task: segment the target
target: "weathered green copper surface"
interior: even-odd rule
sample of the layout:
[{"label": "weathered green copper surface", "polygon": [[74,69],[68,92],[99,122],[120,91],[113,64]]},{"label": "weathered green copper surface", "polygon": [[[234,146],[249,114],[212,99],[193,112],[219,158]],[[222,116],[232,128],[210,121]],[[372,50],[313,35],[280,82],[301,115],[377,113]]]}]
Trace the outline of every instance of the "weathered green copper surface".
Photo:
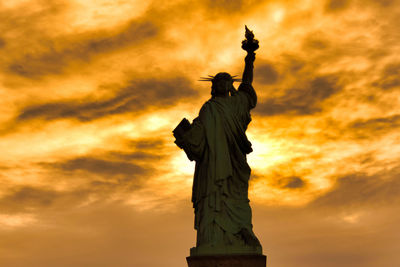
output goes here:
[{"label": "weathered green copper surface", "polygon": [[244,70],[241,84],[237,91],[232,84],[237,80],[227,73],[219,73],[209,78],[202,78],[212,82],[211,98],[202,107],[197,118],[190,124],[185,118],[174,131],[175,143],[184,150],[190,160],[196,161],[193,185],[192,200],[195,213],[195,228],[197,232],[197,238],[196,247],[191,249],[190,256],[203,255],[226,255],[245,254],[262,255],[262,248],[252,229],[252,215],[248,197],[248,184],[251,170],[245,156],[253,150],[245,132],[251,120],[250,111],[256,106],[257,100],[256,92],[252,86],[253,74],[254,51],[258,48],[258,41],[254,39],[254,35],[246,28],[246,39],[242,43],[242,48],[247,51]]}]

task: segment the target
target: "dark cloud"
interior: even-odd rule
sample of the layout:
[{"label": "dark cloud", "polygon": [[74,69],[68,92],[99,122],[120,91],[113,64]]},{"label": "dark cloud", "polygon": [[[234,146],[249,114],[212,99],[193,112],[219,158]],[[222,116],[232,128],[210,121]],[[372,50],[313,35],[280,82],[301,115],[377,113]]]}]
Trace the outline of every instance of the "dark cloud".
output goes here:
[{"label": "dark cloud", "polygon": [[89,201],[108,201],[112,196],[115,201],[116,195],[121,199],[132,194],[145,186],[148,181],[150,181],[150,177],[158,172],[154,167],[163,162],[170,156],[165,152],[164,145],[162,141],[149,138],[144,138],[129,142],[126,148],[120,151],[105,151],[99,152],[95,155],[89,155],[52,162],[39,162],[38,164],[42,169],[43,177],[47,178],[50,185],[53,181],[69,183],[73,184],[79,181],[79,188],[71,187],[73,189],[59,190],[49,187],[20,186],[16,185],[8,187],[6,194],[0,198],[0,210],[4,213],[8,214],[32,212],[60,208],[73,208]]},{"label": "dark cloud", "polygon": [[2,38],[0,38],[0,49],[4,47],[5,47],[6,43],[4,39]]},{"label": "dark cloud", "polygon": [[[242,18],[255,10],[266,3],[262,1],[252,0],[202,0],[200,1],[196,1],[197,6],[190,2],[185,3],[181,9],[181,17],[183,12],[190,12],[197,8],[201,10],[205,20],[211,20],[215,22],[226,20],[230,21],[231,26],[233,22],[238,27],[243,27],[244,31],[244,26]],[[220,31],[222,35],[226,31],[226,27],[221,28],[217,26],[212,30]],[[250,23],[248,25],[249,21],[245,22],[251,31],[252,27]]]},{"label": "dark cloud", "polygon": [[[63,17],[65,10],[67,12],[69,3],[64,0],[51,0],[31,2],[23,3],[19,2],[15,8],[4,8],[0,5],[0,21],[2,21],[0,27],[1,33],[7,33],[12,32],[15,36],[19,36],[20,33],[27,34],[25,37],[29,36],[31,38],[24,38],[27,39],[33,38],[43,33],[55,26],[59,25],[59,22],[55,23],[49,23],[49,21],[53,22]],[[33,6],[39,4],[40,4],[40,8],[37,7],[33,8]]]},{"label": "dark cloud", "polygon": [[283,57],[284,69],[292,75],[297,74],[297,73],[305,68],[310,65],[310,63],[296,55],[286,54],[287,55],[283,55]]},{"label": "dark cloud", "polygon": [[205,10],[206,14],[211,15],[214,17],[219,16],[218,18],[220,19],[222,14],[231,16],[238,15],[242,15],[250,11],[254,8],[258,8],[256,7],[264,3],[262,1],[250,0],[205,0],[200,2],[204,5]]},{"label": "dark cloud", "polygon": [[[50,180],[65,181],[69,180],[83,179],[79,188],[60,191],[52,188],[27,186],[16,186],[9,188],[7,194],[0,198],[0,211],[11,214],[16,213],[32,212],[36,210],[53,209],[58,207],[69,208],[77,206],[89,200],[89,198],[105,201],[116,194],[123,198],[127,194],[131,194],[136,190],[140,189],[148,180],[149,175],[155,173],[154,169],[147,165],[139,164],[137,160],[148,160],[148,158],[143,158],[142,155],[157,157],[153,154],[144,152],[120,154],[116,154],[109,152],[97,157],[88,156],[75,158],[63,161],[49,163],[45,162],[39,163],[44,171],[48,171]],[[158,160],[162,159],[163,155],[161,155],[153,160]]]},{"label": "dark cloud", "polygon": [[175,104],[183,99],[196,96],[197,92],[192,87],[189,81],[185,78],[181,77],[176,78],[135,80],[131,81],[128,85],[116,90],[116,94],[111,98],[95,101],[89,98],[86,100],[68,100],[50,103],[35,105],[24,108],[17,118],[18,121],[22,121],[37,118],[47,120],[52,120],[66,118],[73,118],[82,121],[89,121],[110,115],[121,114],[131,112],[144,112],[147,108],[154,107],[159,108],[165,106],[170,106]]},{"label": "dark cloud", "polygon": [[297,189],[305,187],[306,183],[301,177],[293,176],[289,177],[285,177],[278,180],[278,183],[281,188],[292,189]]},{"label": "dark cloud", "polygon": [[337,84],[337,80],[335,77],[325,76],[317,77],[306,83],[303,87],[291,88],[285,91],[284,95],[272,98],[268,98],[258,103],[255,112],[264,115],[278,115],[282,114],[297,115],[310,115],[322,111],[322,101],[328,98],[342,89],[342,87]]},{"label": "dark cloud", "polygon": [[156,154],[139,151],[140,152],[121,152],[113,151],[115,152],[110,152],[109,156],[116,158],[124,160],[159,160],[163,158],[163,156],[161,155],[156,155]]},{"label": "dark cloud", "polygon": [[350,5],[351,1],[349,0],[328,0],[325,7],[325,10],[329,12],[336,11],[340,11],[345,9]]},{"label": "dark cloud", "polygon": [[[125,143],[127,151],[113,151],[107,152],[106,156],[109,157],[127,161],[136,160],[150,161],[165,160],[169,155],[165,153],[165,143],[162,139],[148,138],[140,138],[142,139],[128,140]],[[135,151],[129,151],[133,149]]]},{"label": "dark cloud", "polygon": [[21,76],[34,79],[50,74],[60,74],[72,63],[77,62],[84,63],[90,61],[93,57],[97,55],[116,51],[123,48],[135,45],[145,40],[153,38],[158,34],[159,30],[157,26],[150,22],[146,21],[133,21],[124,28],[116,32],[91,32],[77,36],[72,35],[60,38],[60,40],[54,39],[50,39],[45,42],[41,41],[47,46],[41,48],[39,51],[26,53],[14,60],[7,68],[8,72]]},{"label": "dark cloud", "polygon": [[356,5],[358,9],[361,9],[371,7],[376,8],[376,7],[385,9],[393,6],[397,4],[398,4],[398,0],[383,0],[379,1],[369,0],[328,0],[325,4],[325,11],[329,13],[330,12],[335,13],[333,12],[338,12],[343,11],[350,8],[351,6]]},{"label": "dark cloud", "polygon": [[385,67],[381,73],[380,78],[371,84],[375,87],[382,88],[380,89],[387,90],[392,89],[400,87],[400,63],[391,63]]},{"label": "dark cloud", "polygon": [[345,209],[358,208],[368,206],[373,206],[392,205],[400,202],[400,198],[398,192],[398,188],[400,188],[400,169],[398,166],[397,168],[389,169],[373,175],[367,175],[362,173],[356,174],[352,174],[339,178],[333,188],[327,193],[314,200],[311,204],[313,206],[325,208],[326,207],[331,207],[336,209],[340,208]]},{"label": "dark cloud", "polygon": [[376,136],[385,134],[395,130],[400,127],[400,115],[395,115],[387,117],[375,118],[364,120],[359,120],[355,121],[348,125],[348,127],[354,135],[358,138],[371,138],[371,136]]},{"label": "dark cloud", "polygon": [[[379,1],[369,0],[368,2],[374,5],[377,5],[385,8],[390,7],[396,4],[398,4],[399,1],[397,0],[383,0]],[[361,4],[364,4],[364,1],[362,1]]]},{"label": "dark cloud", "polygon": [[256,77],[257,82],[259,82],[263,84],[274,84],[278,81],[279,77],[279,73],[278,72],[272,64],[268,63],[264,63],[260,64],[257,64],[257,66],[254,71],[254,77]]},{"label": "dark cloud", "polygon": [[48,188],[28,186],[17,186],[10,189],[9,192],[0,199],[0,210],[4,213],[12,214],[15,213],[22,213],[52,208],[57,205],[68,206],[72,206],[77,205],[83,202],[87,199],[88,193],[84,190],[81,189],[77,191],[58,191]]},{"label": "dark cloud", "polygon": [[354,128],[366,129],[370,129],[379,131],[384,130],[388,130],[388,129],[400,126],[400,115],[394,115],[392,116],[379,118],[375,118],[366,120],[358,120],[350,125]]},{"label": "dark cloud", "polygon": [[241,10],[246,3],[245,2],[247,1],[239,0],[206,0],[206,7],[207,5],[208,9],[213,10],[215,9],[219,11],[228,12],[237,12],[241,11]]},{"label": "dark cloud", "polygon": [[[265,174],[254,171],[253,171],[251,176],[252,182],[252,183],[262,181],[266,179],[269,181],[272,186],[280,189],[299,190],[306,189],[307,185],[307,180],[299,176],[294,175],[290,176],[286,176],[282,175],[279,171],[280,168],[286,168],[282,166],[276,166],[277,171],[275,171],[272,175],[268,176],[265,176]],[[294,161],[293,164],[295,164]]]},{"label": "dark cloud", "polygon": [[109,151],[99,151],[95,154],[90,154],[62,161],[50,162],[43,162],[39,163],[41,167],[48,171],[51,181],[55,173],[59,179],[70,179],[74,177],[77,179],[84,179],[86,185],[81,186],[82,190],[95,195],[101,195],[110,194],[110,192],[118,193],[122,194],[127,193],[129,194],[136,190],[141,188],[149,181],[149,177],[157,173],[155,166],[159,166],[159,163],[165,162],[170,156],[165,149],[164,142],[155,140],[150,138],[143,138],[128,143],[125,148],[118,151],[111,150]]},{"label": "dark cloud", "polygon": [[322,50],[326,49],[330,47],[330,45],[329,41],[325,38],[324,37],[323,38],[324,34],[320,32],[314,32],[310,34],[303,40],[303,42],[302,46],[305,50],[309,51],[310,50]]},{"label": "dark cloud", "polygon": [[161,148],[164,144],[164,143],[162,140],[149,138],[148,139],[132,140],[131,145],[132,145],[137,149],[157,149]]},{"label": "dark cloud", "polygon": [[[46,206],[51,205],[54,200],[58,194],[54,191],[41,188],[37,188],[26,186],[16,189],[11,193],[9,193],[0,200],[1,206],[8,206],[14,204],[25,206]],[[3,205],[6,203],[8,205]]]},{"label": "dark cloud", "polygon": [[84,171],[95,174],[99,174],[105,177],[115,176],[122,175],[133,178],[136,175],[143,175],[148,171],[142,167],[130,162],[122,161],[111,161],[87,156],[73,159],[64,162],[58,163],[54,163],[53,166],[64,171],[72,172],[79,170]]}]

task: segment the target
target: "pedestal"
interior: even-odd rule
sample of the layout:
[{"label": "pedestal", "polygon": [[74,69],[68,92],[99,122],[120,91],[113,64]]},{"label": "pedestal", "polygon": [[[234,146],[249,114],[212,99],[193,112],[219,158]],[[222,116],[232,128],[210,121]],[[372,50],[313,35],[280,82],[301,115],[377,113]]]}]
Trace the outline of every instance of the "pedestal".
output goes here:
[{"label": "pedestal", "polygon": [[190,256],[185,259],[187,259],[188,267],[266,267],[266,255],[214,255],[212,256]]}]

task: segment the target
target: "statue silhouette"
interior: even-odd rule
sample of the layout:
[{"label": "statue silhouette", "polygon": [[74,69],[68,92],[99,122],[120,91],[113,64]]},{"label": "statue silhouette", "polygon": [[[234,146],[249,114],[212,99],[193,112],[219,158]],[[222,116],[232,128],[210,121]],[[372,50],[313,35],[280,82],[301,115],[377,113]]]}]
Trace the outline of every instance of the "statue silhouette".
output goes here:
[{"label": "statue silhouette", "polygon": [[193,185],[192,199],[195,215],[195,228],[197,232],[197,238],[196,247],[191,249],[191,256],[227,254],[262,254],[261,245],[252,229],[252,215],[248,197],[248,183],[251,171],[245,156],[253,150],[245,132],[251,120],[250,111],[256,106],[257,100],[256,93],[252,85],[253,75],[253,63],[255,59],[254,51],[258,49],[258,41],[254,39],[254,34],[246,27],[246,38],[242,43],[242,48],[247,52],[244,71],[238,91],[234,88],[233,83],[240,80],[225,72],[200,79],[204,81],[212,81],[211,98],[202,107],[197,118],[196,117],[191,125],[188,120],[183,119],[173,132],[176,139],[175,143],[184,150],[190,160],[196,162]]}]

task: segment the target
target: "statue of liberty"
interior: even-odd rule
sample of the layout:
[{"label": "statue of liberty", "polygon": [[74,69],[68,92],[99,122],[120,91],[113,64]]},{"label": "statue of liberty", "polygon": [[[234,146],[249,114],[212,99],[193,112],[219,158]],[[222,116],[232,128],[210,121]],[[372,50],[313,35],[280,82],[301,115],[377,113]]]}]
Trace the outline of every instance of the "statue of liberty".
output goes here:
[{"label": "statue of liberty", "polygon": [[211,255],[252,254],[262,255],[262,246],[252,230],[252,214],[248,197],[248,187],[251,170],[246,159],[246,155],[253,151],[245,132],[251,120],[250,111],[256,106],[257,98],[256,93],[252,85],[253,75],[253,63],[255,59],[255,50],[259,48],[258,41],[254,39],[254,35],[246,26],[246,39],[242,43],[242,47],[247,53],[245,60],[245,66],[240,85],[236,91],[232,83],[241,80],[224,72],[202,79],[202,81],[211,81],[211,97],[202,107],[197,118],[191,124],[184,118],[174,131],[175,143],[184,150],[189,159],[196,162],[193,185],[192,199],[195,215],[195,228],[197,232],[197,238],[196,247],[191,249],[190,256]]}]

